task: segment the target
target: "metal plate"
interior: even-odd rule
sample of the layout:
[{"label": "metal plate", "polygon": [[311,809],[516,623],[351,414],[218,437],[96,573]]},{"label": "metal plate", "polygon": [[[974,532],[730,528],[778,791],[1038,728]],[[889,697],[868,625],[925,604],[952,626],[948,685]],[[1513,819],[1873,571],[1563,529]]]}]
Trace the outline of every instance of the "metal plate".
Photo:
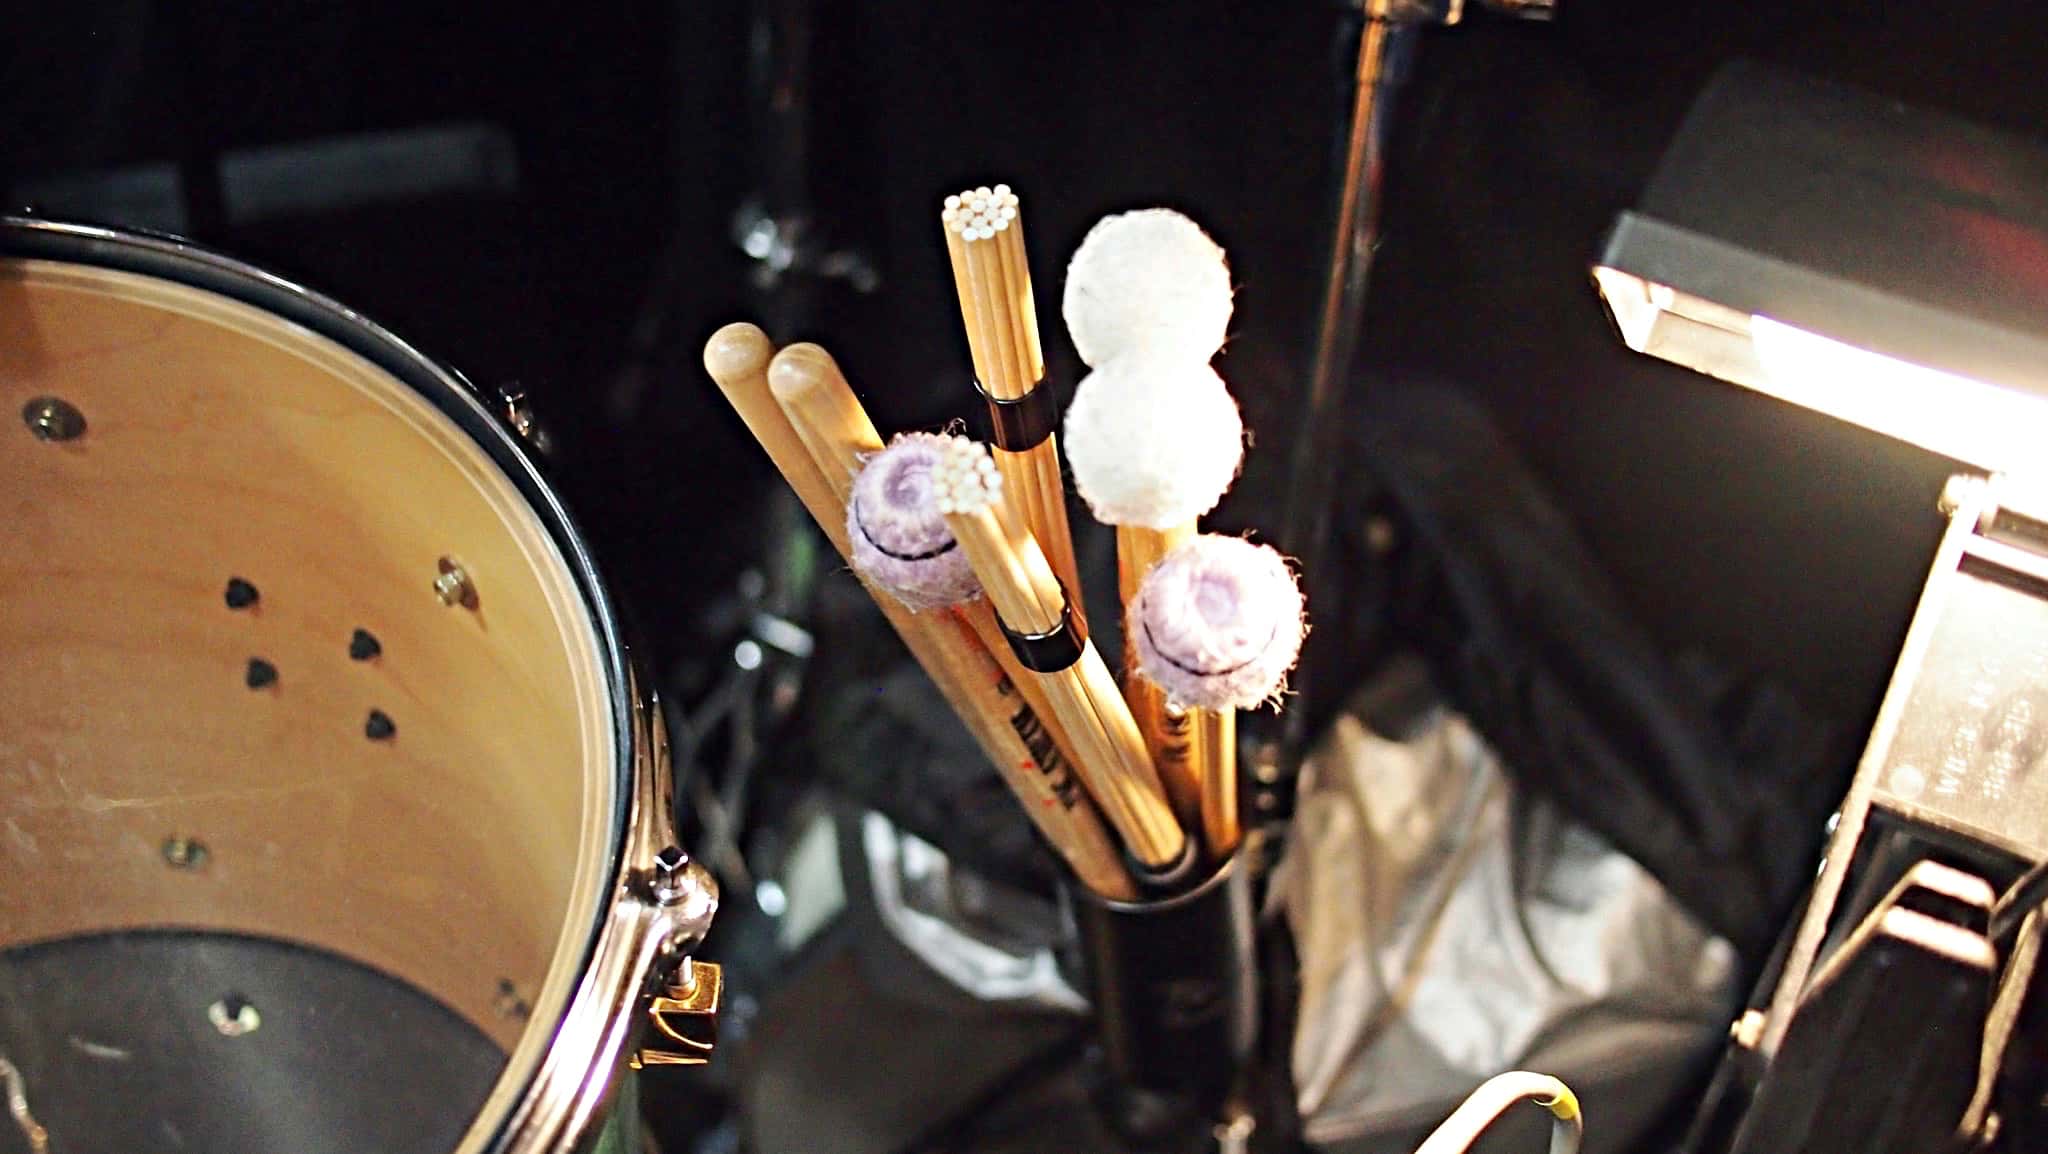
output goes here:
[{"label": "metal plate", "polygon": [[1968,563],[1951,580],[1939,618],[1874,790],[1878,804],[1916,819],[1980,837],[1993,844],[2032,857],[2048,856],[2048,683],[2048,603],[2039,592],[2018,587],[2016,578]]}]

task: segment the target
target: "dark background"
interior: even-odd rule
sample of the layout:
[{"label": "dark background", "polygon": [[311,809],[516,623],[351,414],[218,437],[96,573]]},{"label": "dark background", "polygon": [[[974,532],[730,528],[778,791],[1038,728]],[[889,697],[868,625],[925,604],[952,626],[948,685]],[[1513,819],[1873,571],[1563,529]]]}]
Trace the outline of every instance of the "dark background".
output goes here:
[{"label": "dark background", "polygon": [[[771,176],[750,143],[747,6],[600,2],[550,14],[463,3],[129,3],[25,8],[0,46],[0,171],[22,207],[40,178],[325,137],[461,122],[499,126],[517,148],[517,187],[239,222],[195,217],[189,232],[345,299],[482,382],[524,381],[567,447],[561,480],[664,661],[690,646],[692,601],[725,583],[752,549],[747,505],[769,476],[696,367],[701,338],[726,320],[767,315],[732,236],[733,211]],[[1786,683],[1811,709],[1857,732],[1874,707],[1938,527],[1931,511],[1944,463],[1621,351],[1584,273],[1603,227],[1635,197],[1688,102],[1722,60],[1759,57],[2032,135],[2048,109],[2048,21],[2035,4],[1896,5],[1566,1],[1558,24],[1526,27],[1482,13],[1428,38],[1396,134],[1384,246],[1357,378],[1421,374],[1477,393],[1537,468],[1656,639]],[[1101,213],[1162,202],[1192,213],[1228,247],[1240,293],[1232,340],[1221,361],[1256,438],[1244,480],[1216,518],[1226,528],[1276,522],[1280,466],[1307,357],[1324,234],[1338,81],[1349,66],[1334,5],[1183,3],[820,6],[812,21],[806,190],[825,247],[859,250],[881,275],[871,295],[825,281],[777,338],[816,337],[835,349],[884,429],[966,413],[965,357],[932,210],[939,196],[968,182],[1007,180],[1023,193],[1054,375],[1071,381],[1074,362],[1053,313],[1064,257]]]},{"label": "dark background", "polygon": [[[0,186],[7,208],[139,223],[85,208],[62,189],[140,165],[196,173],[222,154],[464,125],[509,143],[517,177],[242,219],[188,185],[182,231],[345,300],[482,383],[522,382],[561,445],[555,472],[666,684],[688,688],[727,628],[708,608],[765,549],[773,473],[698,367],[703,338],[727,320],[760,319],[778,340],[819,339],[836,353],[882,429],[933,425],[970,411],[965,349],[934,214],[940,197],[967,184],[1007,181],[1022,193],[1052,377],[1070,385],[1078,368],[1055,315],[1065,258],[1098,216],[1163,203],[1193,215],[1228,248],[1239,293],[1231,340],[1219,362],[1255,437],[1245,474],[1211,525],[1275,529],[1327,238],[1335,141],[1353,49],[1339,5],[1202,0],[964,5],[821,4],[793,37],[795,3],[692,3],[595,2],[530,12],[495,4],[99,0],[16,10],[0,36]],[[1481,12],[1427,37],[1395,126],[1380,257],[1344,423],[1385,383],[1421,381],[1476,397],[1543,482],[1658,649],[1783,689],[1834,736],[1814,798],[1837,798],[1888,676],[1941,525],[1933,508],[1948,462],[1624,351],[1605,319],[1586,267],[1615,212],[1633,204],[1688,104],[1725,60],[1758,58],[2038,138],[2048,114],[2048,10],[2036,4],[1709,3],[1704,0],[1561,0],[1557,23],[1527,26]],[[876,273],[870,292],[841,277],[793,273],[768,294],[733,233],[747,198],[806,209],[814,254],[854,254]],[[808,43],[807,85],[782,88],[779,121],[748,90],[760,46]],[[778,169],[765,146],[801,112],[804,165]],[[1349,623],[1321,618],[1312,645],[1344,645]],[[1820,842],[1776,849],[1803,862]]]}]

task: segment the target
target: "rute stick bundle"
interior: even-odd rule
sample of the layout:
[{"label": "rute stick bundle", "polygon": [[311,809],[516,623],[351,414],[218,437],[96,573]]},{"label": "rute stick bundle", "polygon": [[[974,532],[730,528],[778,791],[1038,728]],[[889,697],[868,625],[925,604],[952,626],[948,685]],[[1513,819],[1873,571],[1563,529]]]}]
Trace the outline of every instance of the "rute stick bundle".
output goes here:
[{"label": "rute stick bundle", "polygon": [[1017,195],[1005,184],[968,190],[945,199],[941,220],[978,386],[988,403],[997,463],[1008,483],[1009,498],[1046,555],[1058,579],[1078,598],[1081,589],[1070,535],[1054,427],[1057,419],[1051,391],[1043,387],[1044,365]]},{"label": "rute stick bundle", "polygon": [[1038,676],[1057,716],[1073,739],[1082,778],[1135,859],[1155,874],[1168,874],[1180,863],[1188,841],[1165,799],[1141,736],[1109,673],[1078,620],[1071,601],[1028,529],[1000,512],[1002,477],[984,446],[953,437],[932,475],[937,505],[980,580],[1019,659]]}]

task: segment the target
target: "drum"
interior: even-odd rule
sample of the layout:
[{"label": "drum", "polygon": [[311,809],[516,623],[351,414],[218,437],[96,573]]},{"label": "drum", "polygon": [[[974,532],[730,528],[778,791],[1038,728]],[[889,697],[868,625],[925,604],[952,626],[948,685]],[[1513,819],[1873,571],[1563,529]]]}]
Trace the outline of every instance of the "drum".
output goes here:
[{"label": "drum", "polygon": [[282,280],[174,240],[33,221],[0,222],[0,925],[0,1152],[198,1151],[558,1151],[590,1144],[604,1130],[651,1013],[662,1037],[649,1060],[701,1062],[717,973],[684,957],[706,931],[717,896],[708,876],[674,846],[660,715],[634,678],[604,586],[571,522],[505,418],[466,383],[355,313]]}]

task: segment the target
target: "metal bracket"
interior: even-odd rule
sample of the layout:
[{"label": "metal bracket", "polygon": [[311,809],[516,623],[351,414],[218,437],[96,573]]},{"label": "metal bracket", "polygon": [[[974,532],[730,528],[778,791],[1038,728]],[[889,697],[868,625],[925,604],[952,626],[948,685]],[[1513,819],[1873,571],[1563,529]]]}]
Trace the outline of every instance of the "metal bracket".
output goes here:
[{"label": "metal bracket", "polygon": [[524,387],[517,382],[498,385],[493,389],[498,415],[508,428],[527,446],[544,458],[552,457],[554,448],[554,441],[547,428],[539,422]]},{"label": "metal bracket", "polygon": [[722,993],[722,969],[718,965],[685,958],[666,988],[650,1000],[647,1011],[651,1033],[648,1044],[641,1047],[628,1061],[634,1070],[650,1066],[700,1066],[708,1063],[716,1043],[717,1015]]},{"label": "metal bracket", "polygon": [[749,199],[736,213],[732,226],[733,238],[744,253],[755,262],[754,281],[763,290],[774,290],[787,275],[805,272],[824,280],[843,280],[860,295],[872,294],[880,285],[880,272],[861,250],[854,248],[831,248],[817,236],[806,218],[798,214],[770,212],[758,199]]}]

